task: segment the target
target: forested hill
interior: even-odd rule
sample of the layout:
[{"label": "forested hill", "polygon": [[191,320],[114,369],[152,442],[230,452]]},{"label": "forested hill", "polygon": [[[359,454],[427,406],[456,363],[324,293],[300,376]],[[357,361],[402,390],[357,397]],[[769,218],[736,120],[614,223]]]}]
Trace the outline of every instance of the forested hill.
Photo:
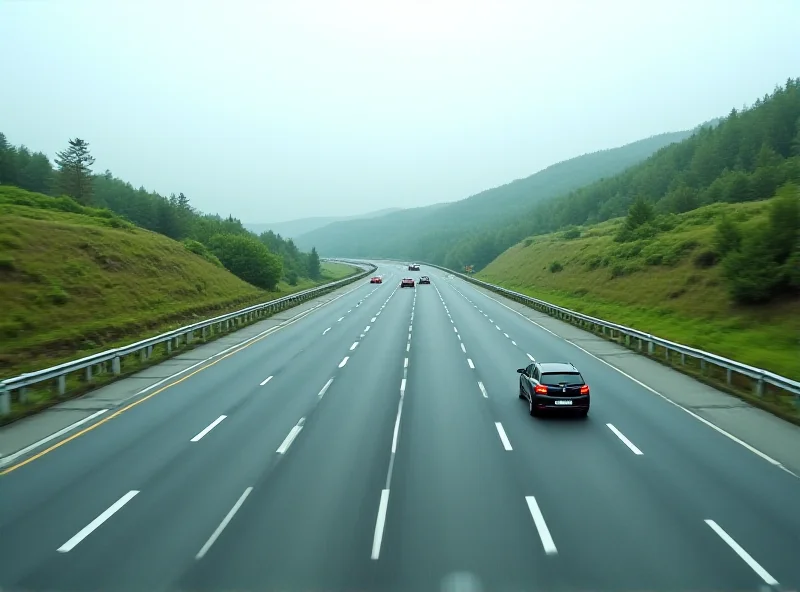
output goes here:
[{"label": "forested hill", "polygon": [[503,231],[521,237],[545,233],[572,225],[592,224],[625,215],[637,197],[653,205],[655,214],[680,213],[716,202],[743,202],[768,198],[774,195],[777,188],[788,181],[800,182],[800,78],[790,80],[742,111],[734,109],[716,126],[702,128],[690,138],[661,150],[645,161],[617,176],[600,181],[574,191],[560,199],[537,205]]},{"label": "forested hill", "polygon": [[320,275],[319,258],[314,250],[310,253],[301,252],[293,241],[270,231],[264,232],[257,236],[246,229],[238,219],[200,212],[192,206],[188,197],[183,194],[164,196],[141,187],[137,189],[108,171],[95,175],[90,168],[94,162],[88,143],[80,139],[70,140],[69,146],[57,155],[55,168],[44,153],[31,151],[25,146],[13,146],[0,132],[0,185],[11,185],[30,191],[52,196],[68,195],[82,206],[108,209],[138,226],[183,242],[189,250],[222,263],[230,271],[254,285],[270,290],[282,279],[295,286],[300,278],[318,279]]},{"label": "forested hill", "polygon": [[[533,175],[493,189],[487,190],[460,201],[421,208],[410,209],[369,220],[358,220],[334,223],[296,238],[297,243],[302,249],[314,245],[321,253],[332,256],[377,257],[381,256],[423,260],[440,263],[453,262],[452,256],[459,248],[459,242],[481,231],[508,226],[533,204],[565,193],[602,178],[614,175],[645,159],[661,148],[689,137],[692,131],[661,134],[620,147],[588,154],[553,165]],[[481,263],[474,260],[473,264],[485,264],[522,237],[510,236],[506,240],[497,242]]]}]

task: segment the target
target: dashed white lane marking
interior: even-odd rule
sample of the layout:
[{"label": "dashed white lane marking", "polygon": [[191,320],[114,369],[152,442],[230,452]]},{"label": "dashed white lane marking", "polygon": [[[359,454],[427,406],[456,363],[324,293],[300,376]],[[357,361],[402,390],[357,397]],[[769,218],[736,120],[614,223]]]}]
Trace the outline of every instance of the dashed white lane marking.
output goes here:
[{"label": "dashed white lane marking", "polygon": [[344,318],[345,317],[340,317],[337,322],[341,322]]},{"label": "dashed white lane marking", "polygon": [[457,334],[458,339],[461,341],[461,337],[460,334]]},{"label": "dashed white lane marking", "polygon": [[528,358],[532,361],[535,361],[535,358],[530,354],[528,353],[526,354]]},{"label": "dashed white lane marking", "polygon": [[376,317],[372,317],[371,322],[372,323],[374,323],[375,322],[377,317],[375,316]]},{"label": "dashed white lane marking", "polygon": [[408,335],[408,339],[410,342],[411,338],[411,333],[409,333]]},{"label": "dashed white lane marking", "polygon": [[305,418],[301,418],[297,425],[294,426],[279,447],[276,452],[279,454],[285,454],[297,436],[303,428],[303,425],[305,421]]},{"label": "dashed white lane marking", "polygon": [[341,362],[340,363],[338,367],[341,368],[345,366],[349,358],[349,356],[345,356]]},{"label": "dashed white lane marking", "polygon": [[252,487],[248,487],[240,497],[235,504],[216,529],[208,540],[196,555],[197,560],[201,559],[211,547],[239,509],[253,489]]},{"label": "dashed white lane marking", "polygon": [[399,435],[399,431],[401,418],[403,403],[403,399],[402,397],[399,403],[393,435],[392,445],[391,450],[392,454],[395,454],[397,449],[397,444]]},{"label": "dashed white lane marking", "polygon": [[401,392],[401,396],[404,396],[404,394],[406,387],[407,381],[404,377],[402,380],[401,378],[401,384],[400,388]]},{"label": "dashed white lane marking", "polygon": [[318,394],[318,398],[322,398],[332,383],[334,379],[330,378],[326,383]]},{"label": "dashed white lane marking", "polygon": [[776,586],[780,583],[757,562],[731,537],[713,520],[706,519],[705,522],[721,539],[733,549],[736,553],[767,585]]},{"label": "dashed white lane marking", "polygon": [[383,489],[381,494],[378,514],[373,541],[371,559],[376,560],[379,558],[385,524],[389,495],[389,489]]},{"label": "dashed white lane marking", "polygon": [[410,350],[410,343],[407,343],[406,350],[408,353]]},{"label": "dashed white lane marking", "polygon": [[118,500],[70,539],[57,549],[58,552],[65,553],[70,551],[82,541],[140,492],[132,489]]},{"label": "dashed white lane marking", "polygon": [[371,325],[367,325],[364,330],[366,332],[368,332],[370,329]]},{"label": "dashed white lane marking", "polygon": [[451,317],[450,322],[454,324],[454,322],[452,318]]},{"label": "dashed white lane marking", "polygon": [[557,550],[544,518],[534,496],[526,496],[526,501],[538,532],[546,554],[550,555],[557,554]]},{"label": "dashed white lane marking", "polygon": [[613,425],[610,423],[606,423],[607,427],[636,455],[642,455],[643,453],[625,436]]},{"label": "dashed white lane marking", "polygon": [[512,339],[512,344],[515,346],[517,346],[517,343],[513,340]]},{"label": "dashed white lane marking", "polygon": [[352,312],[352,309],[351,309],[347,311],[347,315],[348,314]]},{"label": "dashed white lane marking", "polygon": [[258,385],[260,386],[264,386],[274,377],[271,375],[269,376]]},{"label": "dashed white lane marking", "polygon": [[191,442],[196,442],[200,440],[215,427],[224,420],[228,416],[224,415],[221,415],[214,421],[200,432],[196,436],[191,439]]},{"label": "dashed white lane marking", "polygon": [[322,335],[324,335],[329,331],[332,329],[329,327],[323,331]]},{"label": "dashed white lane marking", "polygon": [[486,389],[482,382],[479,381],[478,384],[480,390],[484,398],[488,398],[488,394]]},{"label": "dashed white lane marking", "polygon": [[406,358],[404,358],[404,368],[407,368],[408,366],[409,360],[406,356]]},{"label": "dashed white lane marking", "polygon": [[500,331],[502,329],[497,325],[495,325],[496,329]]},{"label": "dashed white lane marking", "polygon": [[463,343],[463,341],[460,345],[463,353],[466,353],[466,350],[464,345]]},{"label": "dashed white lane marking", "polygon": [[506,333],[504,333],[504,335],[506,338],[510,338],[508,334]]},{"label": "dashed white lane marking", "polygon": [[458,331],[456,327],[454,325],[453,329],[455,333],[458,333]]},{"label": "dashed white lane marking", "polygon": [[359,342],[357,341],[353,343],[350,348],[350,351],[352,351],[358,346]]},{"label": "dashed white lane marking", "polygon": [[470,367],[470,368],[474,369],[475,367],[471,359],[469,357],[467,360]]},{"label": "dashed white lane marking", "polygon": [[512,447],[510,442],[507,436],[501,423],[499,422],[494,422],[499,435],[501,441],[506,451],[511,451]]},{"label": "dashed white lane marking", "polygon": [[409,325],[409,332],[412,332],[412,328],[413,329],[412,325]]}]

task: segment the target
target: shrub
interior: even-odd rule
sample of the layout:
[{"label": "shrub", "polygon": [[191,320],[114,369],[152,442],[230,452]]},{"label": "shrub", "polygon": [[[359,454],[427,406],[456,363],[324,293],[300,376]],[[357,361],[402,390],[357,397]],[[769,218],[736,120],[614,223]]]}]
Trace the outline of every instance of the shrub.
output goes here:
[{"label": "shrub", "polygon": [[70,298],[68,293],[64,291],[62,287],[57,283],[53,283],[50,288],[46,295],[48,300],[52,303],[58,305],[63,305],[67,303]]},{"label": "shrub", "polygon": [[555,273],[559,272],[563,270],[563,266],[560,262],[556,261],[555,261],[550,264],[549,269],[551,273]]},{"label": "shrub", "polygon": [[209,240],[209,247],[227,269],[239,277],[255,286],[271,291],[275,290],[278,282],[283,275],[283,262],[279,257],[271,253],[267,247],[254,236],[227,234],[216,234]]},{"label": "shrub", "polygon": [[707,268],[712,267],[719,262],[719,255],[715,251],[711,250],[704,250],[697,254],[694,259],[694,265],[699,268]]},{"label": "shrub", "polygon": [[0,254],[0,270],[12,271],[16,268],[14,258],[9,255],[5,254]]},{"label": "shrub", "polygon": [[768,245],[769,235],[769,229],[766,225],[746,235],[743,240],[740,250],[729,253],[723,262],[725,276],[731,296],[737,303],[746,304],[754,304],[768,302],[778,292],[782,279],[779,265],[775,262],[773,253]]},{"label": "shrub", "polygon": [[529,238],[526,238],[523,243],[524,247],[528,247],[533,243],[533,239]]},{"label": "shrub", "polygon": [[566,240],[571,240],[575,239],[580,238],[581,234],[580,230],[576,228],[570,228],[562,233],[562,238]]},{"label": "shrub", "polygon": [[224,267],[219,259],[203,244],[195,240],[189,239],[185,239],[183,242],[184,247],[189,251],[200,256],[218,267]]},{"label": "shrub", "polygon": [[728,217],[723,215],[720,219],[716,226],[714,244],[716,251],[723,257],[729,253],[739,249],[742,239],[742,233],[738,226]]},{"label": "shrub", "polygon": [[287,274],[287,281],[291,286],[295,286],[298,284],[299,278],[298,274],[296,270],[292,269]]}]

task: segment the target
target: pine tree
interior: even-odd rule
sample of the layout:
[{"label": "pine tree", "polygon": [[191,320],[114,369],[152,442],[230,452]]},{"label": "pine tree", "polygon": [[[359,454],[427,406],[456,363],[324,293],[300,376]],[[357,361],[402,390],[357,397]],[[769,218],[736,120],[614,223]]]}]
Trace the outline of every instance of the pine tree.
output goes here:
[{"label": "pine tree", "polygon": [[89,151],[89,144],[80,138],[69,139],[69,146],[66,150],[57,153],[56,164],[59,169],[59,184],[62,191],[75,199],[80,203],[87,205],[91,203],[92,187],[92,172],[90,167],[96,161]]},{"label": "pine tree", "polygon": [[314,279],[318,279],[321,275],[321,268],[320,259],[315,247],[311,247],[313,248],[308,256],[308,273],[310,278]]}]

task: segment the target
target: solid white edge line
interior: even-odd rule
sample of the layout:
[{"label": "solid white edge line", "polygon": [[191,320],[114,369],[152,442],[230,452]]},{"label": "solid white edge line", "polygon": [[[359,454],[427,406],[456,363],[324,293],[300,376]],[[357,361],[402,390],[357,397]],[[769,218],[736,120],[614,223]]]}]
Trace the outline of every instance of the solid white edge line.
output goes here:
[{"label": "solid white edge line", "polygon": [[350,351],[352,351],[358,346],[359,342],[357,341],[353,343],[350,348]]},{"label": "solid white edge line", "polygon": [[475,367],[471,359],[472,358],[468,358],[467,360],[470,367],[470,368],[474,369]]},{"label": "solid white edge line", "polygon": [[196,442],[200,440],[227,417],[226,415],[221,415],[214,421],[205,428],[189,441]]},{"label": "solid white edge line", "polygon": [[276,451],[276,453],[281,454],[285,454],[297,436],[303,428],[302,424],[304,417],[300,422],[291,429],[282,443]]},{"label": "solid white edge line", "polygon": [[496,427],[500,438],[505,450],[509,451],[513,450],[511,444],[507,436],[501,423],[499,422],[495,422]]},{"label": "solid white edge line", "polygon": [[636,455],[643,455],[640,449],[639,449],[611,423],[606,423],[607,427]]},{"label": "solid white edge line", "polygon": [[201,559],[207,552],[242,505],[247,497],[252,491],[253,487],[248,487],[240,497],[225,517],[212,534],[211,536],[196,555],[197,560]]},{"label": "solid white edge line", "polygon": [[65,553],[70,551],[119,510],[134,497],[140,492],[136,490],[132,490],[124,495],[70,539],[57,549],[58,552]]},{"label": "solid white edge line", "polygon": [[269,382],[273,377],[271,374],[270,376],[269,376],[259,384],[259,386],[263,386]]},{"label": "solid white edge line", "polygon": [[478,380],[478,384],[479,388],[481,391],[484,398],[488,398],[488,394],[486,389],[482,382]]},{"label": "solid white edge line", "polygon": [[345,356],[341,362],[340,363],[338,367],[341,368],[345,366],[349,358],[349,356]]},{"label": "solid white edge line", "polygon": [[538,532],[545,552],[549,555],[557,554],[557,549],[545,521],[542,513],[536,501],[534,496],[526,496],[526,501]]},{"label": "solid white edge line", "polygon": [[463,343],[463,341],[460,345],[463,353],[466,353],[466,350],[464,345]]},{"label": "solid white edge line", "polygon": [[108,409],[102,409],[98,411],[36,442],[16,452],[5,457],[0,458],[0,467],[12,462],[16,459],[41,446],[98,417],[108,411]]},{"label": "solid white edge line", "polygon": [[323,387],[318,394],[318,398],[322,398],[332,383],[334,379],[330,378]]},{"label": "solid white edge line", "polygon": [[706,519],[705,522],[723,541],[731,547],[734,551],[767,585],[776,586],[780,583],[757,562],[731,537],[713,520]]},{"label": "solid white edge line", "polygon": [[380,555],[380,550],[385,526],[386,516],[388,505],[389,493],[389,489],[383,489],[381,493],[379,508],[374,535],[371,557],[372,560],[377,560]]}]

